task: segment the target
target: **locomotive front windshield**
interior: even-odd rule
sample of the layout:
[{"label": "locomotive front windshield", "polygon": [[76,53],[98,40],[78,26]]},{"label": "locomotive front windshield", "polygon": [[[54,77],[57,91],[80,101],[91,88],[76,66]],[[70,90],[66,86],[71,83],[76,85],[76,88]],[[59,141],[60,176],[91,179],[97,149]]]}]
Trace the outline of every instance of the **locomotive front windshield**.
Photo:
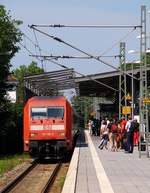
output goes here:
[{"label": "locomotive front windshield", "polygon": [[64,116],[64,107],[34,107],[36,108],[31,108],[31,117],[34,118],[63,118]]},{"label": "locomotive front windshield", "polygon": [[32,108],[31,111],[31,117],[34,118],[46,118],[47,116],[47,108],[43,107],[34,107],[36,108]]},{"label": "locomotive front windshield", "polygon": [[48,107],[48,118],[63,118],[64,116],[64,108],[62,107]]}]

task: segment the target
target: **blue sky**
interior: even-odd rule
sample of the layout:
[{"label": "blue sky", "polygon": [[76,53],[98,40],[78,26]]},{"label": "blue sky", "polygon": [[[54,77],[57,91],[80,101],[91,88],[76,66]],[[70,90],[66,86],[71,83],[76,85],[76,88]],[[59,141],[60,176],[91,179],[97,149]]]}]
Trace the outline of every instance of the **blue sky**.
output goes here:
[{"label": "blue sky", "polygon": [[[4,5],[8,11],[9,9],[13,18],[23,20],[23,25],[19,27],[23,32],[35,42],[36,42],[34,34],[32,30],[28,28],[28,25],[35,24],[52,24],[85,25],[140,25],[140,9],[141,5],[147,5],[147,11],[150,10],[150,0],[78,0],[43,0],[45,1],[37,0],[28,0],[24,1],[16,0],[11,1],[9,0],[1,0],[0,3]],[[139,41],[136,37],[139,33],[139,29],[131,33],[127,38],[123,39],[124,36],[132,30],[130,29],[74,29],[70,28],[52,29],[42,29],[50,34],[58,37],[93,55],[100,55],[104,52],[107,51],[105,55],[119,55],[119,40],[126,42],[126,50],[139,50]],[[74,69],[79,72],[86,74],[101,73],[101,72],[113,70],[102,63],[97,62],[93,60],[81,60],[59,60],[58,62]],[[56,42],[36,32],[36,34],[40,47],[47,52],[45,53],[56,55],[82,56],[84,55],[66,46]],[[33,60],[37,59],[30,57],[28,52],[21,48],[21,50],[17,53],[15,58],[11,61],[12,69],[14,69],[21,65],[28,65]],[[49,62],[45,62],[44,66],[46,71],[60,70],[61,68]],[[116,67],[119,65],[119,60],[114,58],[104,58],[102,59]],[[24,43],[32,53],[36,53],[35,47],[25,38]],[[135,60],[139,56],[135,55],[127,55],[127,61]],[[147,24],[148,28],[147,32],[150,33],[150,14],[147,14]],[[37,61],[39,66],[41,67],[41,63]],[[114,43],[117,46],[113,47]],[[148,46],[150,43],[148,39]]]}]

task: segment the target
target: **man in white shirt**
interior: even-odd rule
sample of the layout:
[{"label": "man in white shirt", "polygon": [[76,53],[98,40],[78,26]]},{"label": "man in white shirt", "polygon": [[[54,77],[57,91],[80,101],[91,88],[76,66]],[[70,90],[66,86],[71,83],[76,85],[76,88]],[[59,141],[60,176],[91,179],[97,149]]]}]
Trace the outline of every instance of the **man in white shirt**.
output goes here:
[{"label": "man in white shirt", "polygon": [[128,120],[126,124],[125,128],[127,132],[127,148],[126,153],[133,153],[134,143],[133,145],[134,132],[132,126],[132,121],[131,117],[128,117]]}]

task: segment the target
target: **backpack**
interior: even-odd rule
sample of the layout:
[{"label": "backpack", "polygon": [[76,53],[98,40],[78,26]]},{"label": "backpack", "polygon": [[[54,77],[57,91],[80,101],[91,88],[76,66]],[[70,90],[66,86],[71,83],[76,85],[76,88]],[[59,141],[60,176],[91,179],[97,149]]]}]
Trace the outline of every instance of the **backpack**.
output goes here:
[{"label": "backpack", "polygon": [[136,131],[138,131],[139,127],[139,124],[137,123],[131,122],[131,124],[129,128],[129,131],[133,133]]}]

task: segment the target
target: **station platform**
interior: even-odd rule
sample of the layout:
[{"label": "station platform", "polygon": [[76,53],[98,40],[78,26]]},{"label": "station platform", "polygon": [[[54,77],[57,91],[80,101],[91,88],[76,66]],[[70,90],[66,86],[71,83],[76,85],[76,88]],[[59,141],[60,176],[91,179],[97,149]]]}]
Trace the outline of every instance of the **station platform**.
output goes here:
[{"label": "station platform", "polygon": [[100,150],[98,147],[100,141],[100,137],[94,136],[90,136],[86,130],[80,134],[71,162],[66,178],[62,192],[63,193],[150,193],[150,159],[143,155],[140,159],[137,147],[135,147],[133,154],[126,153],[122,150],[116,152],[112,152],[106,149]]}]

